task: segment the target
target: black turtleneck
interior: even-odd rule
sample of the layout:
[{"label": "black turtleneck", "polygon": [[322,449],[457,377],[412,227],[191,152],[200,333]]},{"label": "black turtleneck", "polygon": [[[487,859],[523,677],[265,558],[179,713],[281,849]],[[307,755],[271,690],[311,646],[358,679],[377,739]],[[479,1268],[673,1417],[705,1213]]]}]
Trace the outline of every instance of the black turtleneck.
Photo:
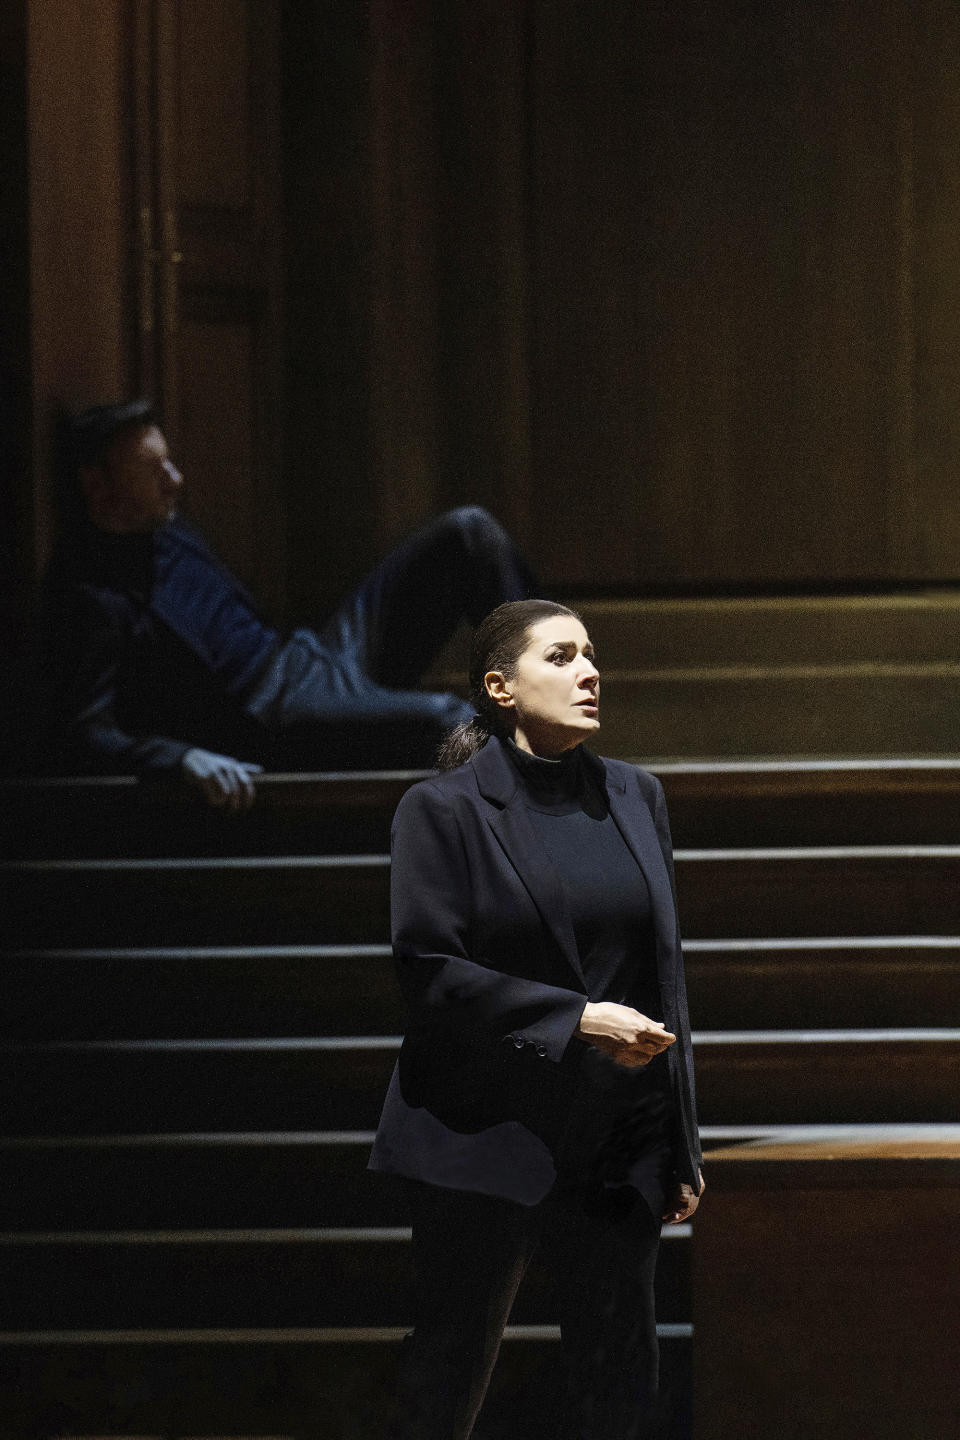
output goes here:
[{"label": "black turtleneck", "polygon": [[578,954],[592,1000],[609,1000],[631,1004],[647,1013],[646,1006],[656,1002],[656,979],[649,892],[644,874],[628,847],[609,809],[607,798],[591,783],[578,746],[555,761],[533,755],[508,740],[506,747],[522,781],[524,803],[550,861],[559,874],[569,904]]},{"label": "black turtleneck", "polygon": [[[592,782],[578,746],[556,760],[533,756],[508,739],[505,747],[520,776],[523,801],[549,861],[558,872],[569,907],[580,960],[591,1000],[628,1004],[655,1019],[662,1019],[648,885],[642,870],[618,828],[604,793]],[[668,1081],[665,1054],[644,1067],[629,1070],[588,1044],[584,1044],[579,1073],[580,1082],[570,1114],[558,1174],[561,1184],[596,1186],[627,1185],[641,1192],[655,1217],[662,1215],[670,1160]]]}]

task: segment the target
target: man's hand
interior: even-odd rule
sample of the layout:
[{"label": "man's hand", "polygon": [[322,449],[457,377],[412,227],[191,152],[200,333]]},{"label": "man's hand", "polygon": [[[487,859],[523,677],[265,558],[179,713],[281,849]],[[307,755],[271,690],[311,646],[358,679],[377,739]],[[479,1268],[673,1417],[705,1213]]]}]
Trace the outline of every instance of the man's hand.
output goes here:
[{"label": "man's hand", "polygon": [[625,1067],[635,1068],[644,1066],[676,1040],[676,1036],[665,1029],[663,1023],[651,1019],[631,1007],[610,1002],[586,1003],[576,1034]]},{"label": "man's hand", "polygon": [[705,1188],[702,1171],[698,1171],[700,1189],[696,1193],[689,1184],[680,1181],[676,1184],[668,1198],[668,1208],[662,1217],[664,1224],[677,1224],[690,1219],[696,1210]]},{"label": "man's hand", "polygon": [[192,748],[185,753],[180,763],[183,776],[189,784],[200,791],[211,805],[224,808],[234,813],[249,809],[255,798],[255,790],[252,777],[264,770],[261,765],[242,761],[199,748]]}]

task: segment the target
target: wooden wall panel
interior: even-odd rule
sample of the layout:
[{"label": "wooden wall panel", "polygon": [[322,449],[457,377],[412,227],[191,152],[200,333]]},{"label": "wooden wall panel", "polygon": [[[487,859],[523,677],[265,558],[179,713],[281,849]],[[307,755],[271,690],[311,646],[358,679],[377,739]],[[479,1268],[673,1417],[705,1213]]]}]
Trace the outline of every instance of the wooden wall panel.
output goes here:
[{"label": "wooden wall panel", "polygon": [[183,322],[179,339],[184,368],[190,377],[190,395],[182,410],[178,462],[185,476],[184,510],[209,538],[219,554],[230,557],[230,563],[244,577],[258,578],[262,566],[254,440],[256,336],[249,323],[239,320],[192,319]]},{"label": "wooden wall panel", "polygon": [[[176,61],[160,106],[173,106],[182,273],[164,261],[163,282],[188,325],[206,325],[212,305],[257,336],[253,443],[264,573],[282,600],[283,495],[290,500],[290,615],[316,615],[402,531],[444,504],[483,500],[516,531],[550,588],[641,589],[886,584],[960,576],[960,509],[955,499],[960,430],[960,241],[960,20],[952,0],[702,1],[614,0],[598,9],[567,0],[452,6],[442,0],[376,0],[362,8],[235,0],[86,0],[82,8],[23,0],[20,27],[29,78],[30,397],[35,407],[33,475],[24,489],[26,574],[41,562],[49,541],[49,433],[54,404],[84,405],[133,388],[130,161],[133,144],[129,90],[133,16],[163,13]],[[286,108],[284,196],[280,196],[273,117],[282,11]],[[287,372],[283,394],[278,383],[280,209],[286,226]],[[290,428],[283,480],[279,477],[280,412]]]},{"label": "wooden wall panel", "polygon": [[886,516],[892,459],[902,453],[898,284],[900,202],[898,32],[893,5],[872,6],[867,15],[851,0],[824,7],[714,4],[634,6],[623,0],[598,27],[594,13],[537,5],[535,145],[537,471],[585,540],[581,555],[565,553],[559,528],[540,564],[576,584],[593,584],[599,552],[612,582],[624,585],[858,579],[887,573]]},{"label": "wooden wall panel", "polygon": [[[407,448],[371,420],[375,384],[390,382],[393,374],[371,378],[371,295],[381,247],[395,243],[385,219],[382,233],[374,230],[371,93],[374,64],[366,6],[306,6],[295,0],[283,4],[285,289],[284,361],[285,489],[289,510],[290,614],[301,621],[319,620],[352,581],[360,578],[378,553],[374,479],[381,461],[374,458],[380,445],[400,476]],[[381,301],[376,308],[379,325],[387,325]],[[408,390],[407,401],[414,409],[416,396]]]},{"label": "wooden wall panel", "polygon": [[0,405],[4,419],[0,443],[0,647],[13,646],[21,625],[24,592],[30,587],[33,558],[34,500],[29,481],[30,430],[29,317],[29,237],[27,139],[27,41],[26,4],[22,1],[0,8]]},{"label": "wooden wall panel", "polygon": [[466,500],[487,504],[517,533],[527,530],[530,483],[530,410],[527,308],[527,151],[525,6],[503,6],[492,0],[466,7],[428,0],[410,6],[386,0],[371,7],[371,141],[373,210],[370,331],[370,415],[380,548],[392,543],[429,511]]},{"label": "wooden wall panel", "polygon": [[156,194],[161,246],[161,372],[165,420],[173,445],[195,487],[191,504],[216,550],[254,591],[272,615],[282,614],[286,587],[285,510],[282,479],[281,190],[279,167],[279,5],[270,0],[157,0],[157,96]]},{"label": "wooden wall panel", "polygon": [[956,577],[960,555],[949,493],[957,450],[956,149],[960,88],[959,23],[948,1],[815,1],[703,0],[695,6],[616,0],[598,10],[568,1],[462,7],[383,0],[370,9],[371,292],[368,332],[374,488],[382,543],[439,504],[482,499],[509,521],[550,587],[621,590],[883,584]]},{"label": "wooden wall panel", "polygon": [[632,579],[651,449],[652,349],[664,318],[655,314],[657,227],[650,205],[657,188],[650,170],[648,133],[659,102],[643,66],[652,23],[646,7],[617,2],[606,9],[603,24],[585,7],[532,5],[531,138],[533,369],[534,530],[530,546],[537,569],[553,583],[623,583]]},{"label": "wooden wall panel", "polygon": [[130,206],[127,11],[125,0],[90,0],[82,6],[33,3],[29,6],[28,55],[30,202],[31,338],[36,512],[31,546],[36,567],[43,568],[53,527],[50,494],[53,420],[59,405],[75,409],[126,395],[131,382],[129,287]]},{"label": "wooden wall panel", "polygon": [[[250,78],[252,65],[247,0],[190,0],[179,9],[179,197],[182,204],[238,210],[252,201],[251,152],[256,152],[251,133]],[[254,124],[266,118],[258,115]]]},{"label": "wooden wall panel", "polygon": [[374,0],[370,7],[369,94],[370,197],[369,339],[366,354],[369,394],[370,458],[375,540],[378,548],[394,541],[437,504],[441,458],[440,431],[441,388],[439,336],[440,283],[438,166],[435,105],[437,70],[436,31],[431,0]]},{"label": "wooden wall panel", "polygon": [[492,0],[469,6],[450,6],[434,0],[434,24],[437,40],[436,119],[439,331],[440,497],[446,505],[466,499],[489,506],[515,534],[530,529],[532,493],[528,222],[530,204],[527,123],[528,30],[523,5],[504,6]]},{"label": "wooden wall panel", "polygon": [[[22,571],[33,577],[42,569],[53,529],[51,482],[54,417],[61,407],[74,410],[146,390],[157,398],[176,455],[183,435],[202,448],[213,544],[223,532],[227,563],[236,564],[273,607],[281,606],[285,582],[280,386],[281,212],[279,145],[280,0],[90,0],[79,6],[24,0],[18,23],[5,21],[22,54],[27,96],[17,144],[26,194],[17,261],[28,278],[29,312],[21,315],[17,353],[4,360],[5,373],[23,367],[23,405],[31,407],[31,464],[23,466]],[[244,521],[237,518],[235,449],[242,440],[250,448],[243,458]],[[210,327],[227,326],[224,351],[209,343]]]},{"label": "wooden wall panel", "polygon": [[29,240],[27,134],[27,20],[24,0],[0,8],[0,412],[4,419],[0,435],[0,774],[19,768],[26,737],[35,733],[27,680],[31,662],[30,625],[35,562],[35,501],[31,484],[31,389],[29,333]]},{"label": "wooden wall panel", "polygon": [[908,497],[916,573],[960,580],[960,261],[960,11],[947,0],[918,0],[910,57],[913,67],[914,101],[912,113],[915,161],[911,178],[915,196],[915,231],[913,237],[913,274],[916,454],[914,491]]}]

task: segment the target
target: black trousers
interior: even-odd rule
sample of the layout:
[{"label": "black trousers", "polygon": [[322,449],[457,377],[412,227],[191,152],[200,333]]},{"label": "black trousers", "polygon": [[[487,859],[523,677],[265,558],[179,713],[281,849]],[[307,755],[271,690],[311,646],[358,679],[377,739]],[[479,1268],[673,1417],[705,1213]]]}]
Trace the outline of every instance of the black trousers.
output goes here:
[{"label": "black trousers", "polygon": [[413,689],[464,618],[475,626],[495,605],[531,594],[531,578],[509,535],[487,511],[473,505],[446,512],[419,529],[392,552],[346,598],[320,632],[296,630],[247,705],[247,710],[266,725],[278,744],[277,762],[295,769],[430,765],[443,734],[473,713],[471,705],[454,695]]},{"label": "black trousers", "polygon": [[528,1207],[494,1197],[413,1183],[413,1256],[415,1275],[415,1329],[403,1342],[395,1415],[389,1440],[469,1440],[484,1398],[517,1289],[535,1251],[539,1248],[556,1278],[555,1313],[559,1316],[566,1394],[558,1440],[643,1440],[655,1434],[659,1364],[654,1305],[654,1278],[661,1226],[639,1194],[629,1187],[590,1192],[558,1189],[537,1206]]}]

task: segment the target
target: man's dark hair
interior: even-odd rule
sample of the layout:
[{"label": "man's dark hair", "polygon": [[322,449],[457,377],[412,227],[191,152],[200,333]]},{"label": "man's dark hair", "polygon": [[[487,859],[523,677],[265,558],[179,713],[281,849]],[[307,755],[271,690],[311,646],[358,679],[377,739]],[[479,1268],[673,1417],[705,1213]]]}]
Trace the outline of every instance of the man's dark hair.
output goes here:
[{"label": "man's dark hair", "polygon": [[60,517],[61,529],[69,531],[82,521],[85,509],[78,482],[78,471],[83,467],[97,464],[102,461],[114,440],[127,432],[157,424],[158,420],[153,402],[144,398],[92,407],[73,417],[64,409],[56,418],[54,471],[55,475],[55,494]]},{"label": "man's dark hair", "polygon": [[108,404],[89,408],[73,419],[71,427],[71,460],[74,471],[101,462],[110,446],[117,437],[131,430],[145,428],[157,423],[155,408],[152,401],[146,398],[140,398],[128,402]]}]

